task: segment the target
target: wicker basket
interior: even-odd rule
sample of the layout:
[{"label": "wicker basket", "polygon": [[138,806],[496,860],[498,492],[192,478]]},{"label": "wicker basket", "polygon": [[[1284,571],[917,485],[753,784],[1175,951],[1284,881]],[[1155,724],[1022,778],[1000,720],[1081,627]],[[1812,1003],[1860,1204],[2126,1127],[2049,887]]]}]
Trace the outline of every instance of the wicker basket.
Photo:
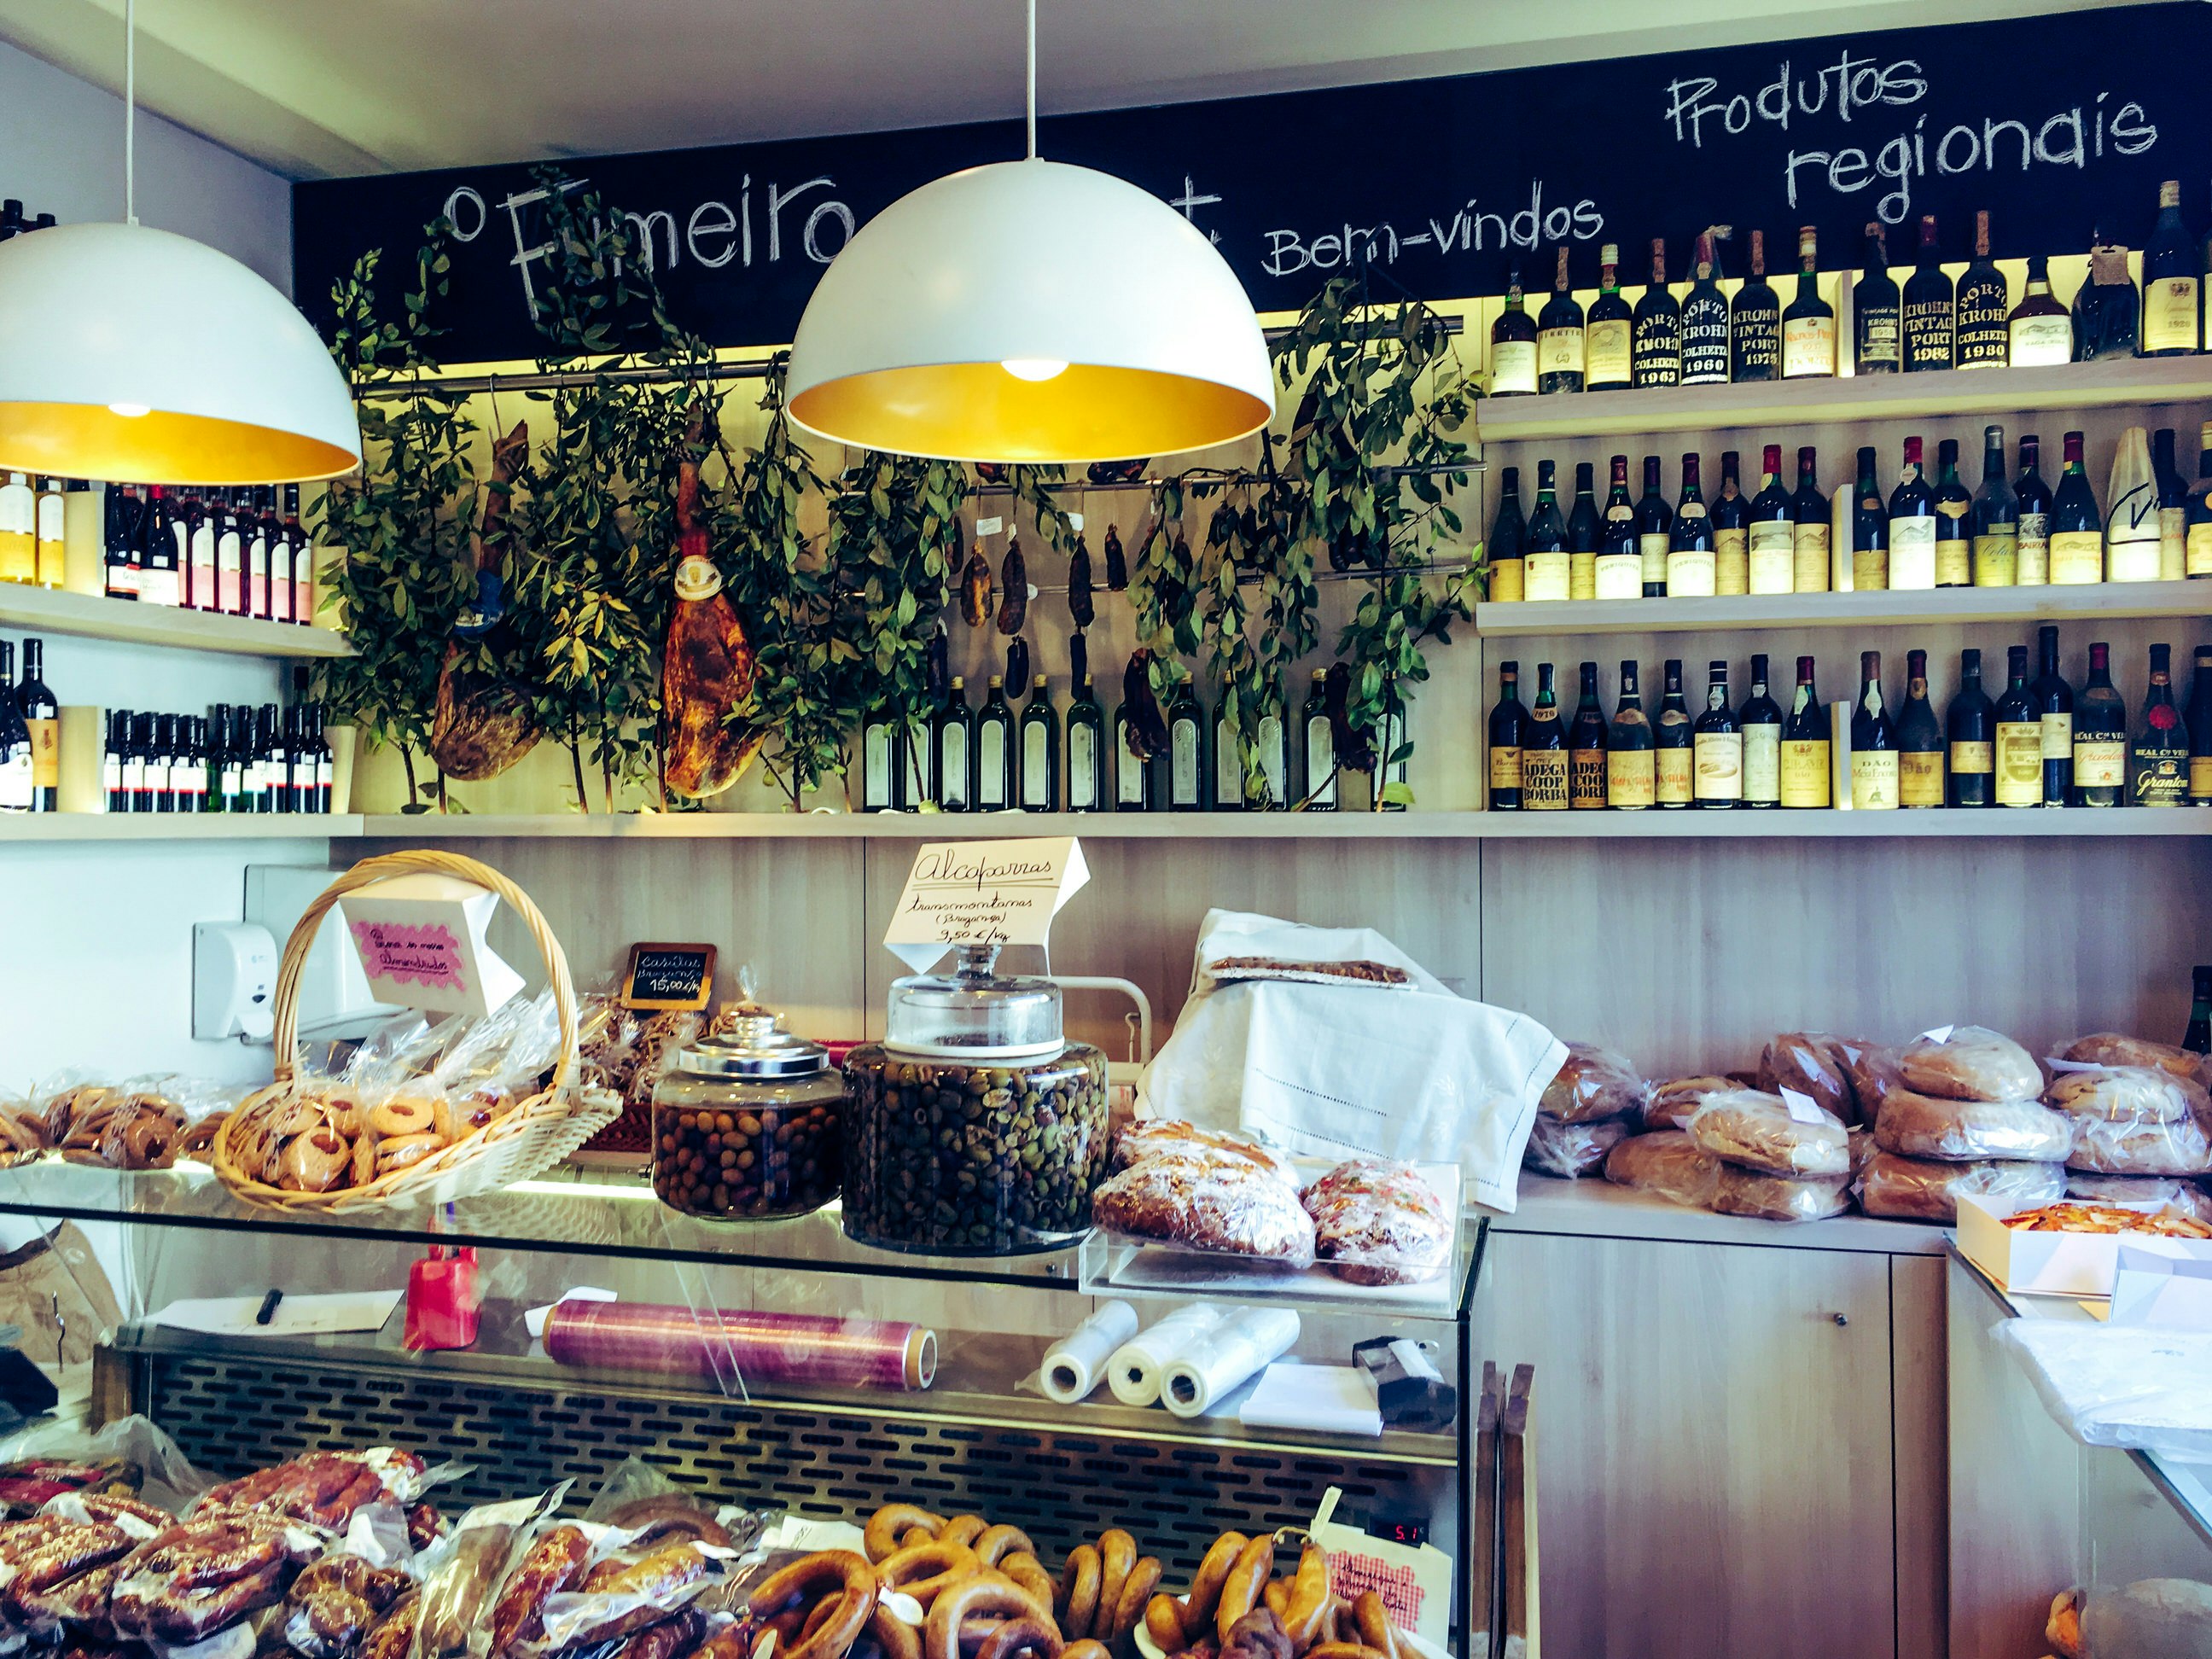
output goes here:
[{"label": "wicker basket", "polygon": [[416,849],[364,860],[338,877],[309,905],[291,934],[280,963],[274,1011],[276,1084],[289,1083],[298,1071],[297,1001],[301,975],[323,919],[339,898],[390,877],[422,872],[453,876],[495,892],[518,913],[545,961],[559,1022],[560,1048],[549,1088],[465,1137],[410,1166],[362,1185],[324,1193],[295,1192],[267,1184],[242,1167],[233,1148],[254,1121],[284,1107],[282,1095],[264,1095],[232,1115],[217,1132],[209,1160],[222,1185],[246,1203],[299,1214],[326,1214],[376,1207],[406,1207],[442,1203],[485,1194],[538,1175],[571,1153],[618,1115],[622,1103],[611,1092],[577,1087],[578,1034],[575,996],[564,954],[544,917],[525,892],[503,875],[467,857],[438,850]]}]

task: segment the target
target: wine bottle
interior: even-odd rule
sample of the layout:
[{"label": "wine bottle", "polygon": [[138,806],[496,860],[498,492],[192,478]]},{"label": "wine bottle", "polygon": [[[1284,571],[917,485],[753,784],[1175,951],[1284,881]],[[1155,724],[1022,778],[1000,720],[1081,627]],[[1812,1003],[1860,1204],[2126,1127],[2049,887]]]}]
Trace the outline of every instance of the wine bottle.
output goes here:
[{"label": "wine bottle", "polygon": [[1168,810],[1180,813],[1207,811],[1205,721],[1201,706],[1196,696],[1194,680],[1186,675],[1179,684],[1164,714],[1170,737]]},{"label": "wine bottle", "polygon": [[1984,461],[1983,482],[1972,503],[1969,516],[1972,581],[1977,587],[2010,586],[2016,585],[2019,566],[2020,500],[2007,479],[2002,426],[1992,424],[1984,428]]},{"label": "wine bottle", "polygon": [[1956,361],[1960,368],[2002,368],[2009,362],[2009,298],[2008,283],[1990,258],[1988,210],[1977,211],[1973,258],[1959,280],[1956,293]]},{"label": "wine bottle", "polygon": [[1524,558],[1527,527],[1519,497],[1519,468],[1505,467],[1502,473],[1500,499],[1486,553],[1488,564],[1486,598],[1492,602],[1517,602],[1525,599]]},{"label": "wine bottle", "polygon": [[284,746],[277,704],[264,704],[257,719],[262,767],[262,811],[270,812],[289,810],[282,804],[289,772],[289,757]]},{"label": "wine bottle", "polygon": [[1729,311],[1728,301],[1718,285],[1714,232],[1708,230],[1697,237],[1692,287],[1681,303],[1681,385],[1727,384],[1730,368]]},{"label": "wine bottle", "polygon": [[[1674,514],[1662,490],[1660,457],[1646,455],[1643,463],[1643,494],[1637,506],[1636,522],[1642,566],[1642,591],[1644,598],[1663,597],[1667,594],[1667,564],[1671,544]],[[2208,502],[2212,502],[2212,490],[2208,490]],[[2208,445],[2208,454],[2212,456],[2212,445]]]},{"label": "wine bottle", "polygon": [[1812,656],[1798,657],[1796,685],[1779,735],[1779,798],[1782,807],[1792,809],[1826,808],[1831,805],[1832,731],[1828,713],[1820,699],[1814,684],[1815,662]]},{"label": "wine bottle", "polygon": [[2143,254],[2143,307],[2142,356],[2151,356],[2189,355],[2201,349],[2198,269],[2196,252],[2181,214],[2179,181],[2167,179],[2160,185],[2159,212]]},{"label": "wine bottle", "polygon": [[[306,740],[305,707],[295,703],[282,711],[282,735],[285,763],[283,793],[286,802],[280,810],[299,814],[311,812],[313,805],[315,770],[313,755]],[[898,750],[903,751],[907,726],[902,720],[897,727]],[[180,742],[189,745],[189,731],[180,730]],[[904,754],[901,752],[895,757],[903,772]],[[911,805],[915,798],[910,794],[904,797]],[[189,721],[179,721],[180,728],[189,726]]]},{"label": "wine bottle", "polygon": [[2072,805],[2079,807],[2109,808],[2122,805],[2128,786],[2128,724],[2126,705],[2111,680],[2108,642],[2094,641],[2088,647],[2088,678],[2075,708],[2072,726]]},{"label": "wine bottle", "polygon": [[1656,755],[1652,729],[1642,707],[1638,683],[1638,665],[1633,659],[1620,661],[1620,698],[1607,736],[1607,793],[1608,805],[1614,810],[1642,810],[1653,806],[1656,798]]},{"label": "wine bottle", "polygon": [[1692,805],[1694,775],[1694,732],[1684,697],[1680,659],[1667,659],[1664,665],[1662,702],[1655,736],[1655,801],[1659,807],[1668,809],[1688,808]]},{"label": "wine bottle", "polygon": [[1899,807],[1908,809],[1942,808],[1946,801],[1945,734],[1934,713],[1929,699],[1926,651],[1916,649],[1908,652],[1908,683],[1905,698],[1896,721]]},{"label": "wine bottle", "polygon": [[[1492,811],[1517,811],[1522,808],[1522,757],[1525,728],[1530,715],[1518,698],[1518,661],[1508,660],[1500,664],[1498,698],[1490,714],[1487,727],[1488,805]],[[1316,672],[1316,697],[1321,696],[1322,673]],[[1308,721],[1315,717],[1315,705],[1308,702]],[[1325,726],[1325,710],[1321,715]]]},{"label": "wine bottle", "polygon": [[2045,256],[2039,253],[2029,256],[2023,295],[2008,319],[2008,360],[2010,367],[2048,367],[2072,362],[2075,353],[2072,315],[2052,294]]},{"label": "wine bottle", "polygon": [[1721,484],[1709,516],[1714,550],[1714,592],[1717,595],[1740,596],[1748,592],[1748,542],[1750,515],[1748,506],[1741,489],[1738,452],[1724,451],[1721,459]]},{"label": "wine bottle", "polygon": [[139,570],[137,590],[140,601],[173,608],[181,605],[182,582],[173,515],[164,485],[149,486],[146,509],[140,520],[140,536],[134,547]]},{"label": "wine bottle", "polygon": [[[261,505],[268,547],[270,615],[272,621],[288,623],[296,621],[295,550],[286,520],[277,517],[276,489],[270,487],[261,491]],[[915,791],[915,798],[921,798],[925,792]]]},{"label": "wine bottle", "polygon": [[1692,726],[1693,801],[1700,808],[1733,809],[1741,804],[1744,793],[1744,737],[1729,702],[1727,661],[1718,659],[1709,662],[1709,686],[1706,705]]},{"label": "wine bottle", "polygon": [[1066,718],[1066,810],[1072,813],[1091,813],[1105,810],[1108,803],[1104,716],[1095,694],[1089,673],[1081,678],[1072,698]]},{"label": "wine bottle", "polygon": [[206,613],[217,612],[220,600],[216,567],[216,530],[206,495],[196,491],[183,499],[176,516],[182,543],[183,603],[187,609]]},{"label": "wine bottle", "polygon": [[1892,590],[1931,590],[1936,585],[1936,496],[1923,477],[1923,447],[1921,437],[1913,434],[1904,441],[1904,459],[1899,483],[1891,495],[1888,507],[1888,587]]},{"label": "wine bottle", "polygon": [[1602,245],[1600,293],[1589,309],[1586,328],[1585,387],[1593,392],[1627,389],[1633,384],[1632,365],[1632,310],[1619,291],[1617,246],[1610,243]]},{"label": "wine bottle", "polygon": [[1780,738],[1783,711],[1769,693],[1769,658],[1762,653],[1751,657],[1749,694],[1737,717],[1742,744],[1742,803],[1748,808],[1765,809],[1778,806],[1780,798]]},{"label": "wine bottle", "polygon": [[27,475],[21,471],[0,471],[0,581],[31,585],[37,580],[36,501]]},{"label": "wine bottle", "polygon": [[270,509],[271,494],[264,486],[254,486],[237,491],[241,538],[245,550],[246,587],[246,615],[262,620],[271,620],[271,586],[272,559],[270,533],[273,529],[282,532]]},{"label": "wine bottle", "polygon": [[1853,288],[1855,369],[1859,375],[1899,372],[1902,366],[1901,304],[1899,289],[1889,274],[1885,228],[1878,220],[1865,225],[1865,264]]},{"label": "wine bottle", "polygon": [[975,721],[975,768],[972,796],[976,811],[995,811],[1011,809],[1017,799],[1017,748],[1013,713],[1004,690],[1002,676],[992,675],[988,678],[986,696]]},{"label": "wine bottle", "polygon": [[1562,244],[1557,250],[1553,294],[1538,315],[1538,391],[1542,394],[1583,392],[1586,377],[1586,331],[1583,309],[1571,295],[1569,270],[1570,247]]},{"label": "wine bottle", "polygon": [[1595,597],[1600,599],[1636,599],[1642,596],[1642,554],[1639,544],[1635,508],[1629,494],[1627,479],[1628,457],[1618,453],[1610,459],[1610,489],[1603,508],[1599,544],[1595,558]]},{"label": "wine bottle", "polygon": [[1831,589],[1832,532],[1830,501],[1817,488],[1816,448],[1808,446],[1798,449],[1797,487],[1791,500],[1794,592],[1822,593]]},{"label": "wine bottle", "polygon": [[1863,447],[1857,451],[1857,478],[1854,488],[1850,552],[1853,589],[1861,592],[1886,590],[1890,585],[1887,507],[1875,479],[1875,450]]},{"label": "wine bottle", "polygon": [[2188,800],[2191,765],[2190,736],[2172,695],[2169,646],[2160,643],[2149,647],[2150,672],[2141,718],[2136,729],[2129,765],[2130,799],[2135,805],[2147,807],[2179,806]]},{"label": "wine bottle", "polygon": [[1950,369],[1955,365],[1955,299],[1953,280],[1942,269],[1936,217],[1924,214],[1919,221],[1919,246],[1915,271],[1903,287],[1902,325],[1904,368],[1906,373]]},{"label": "wine bottle", "polygon": [[2043,801],[2046,806],[2065,806],[2072,793],[2073,696],[2071,687],[2059,670],[2057,628],[2046,625],[2038,629],[2039,672],[2029,687],[2039,714]]},{"label": "wine bottle", "polygon": [[158,713],[149,715],[149,738],[143,748],[145,771],[145,792],[151,811],[173,815],[175,806],[173,778],[174,738],[174,717],[170,714]]},{"label": "wine bottle", "polygon": [[27,721],[14,695],[15,646],[12,642],[0,640],[0,813],[27,814],[36,810],[37,791],[33,740]]},{"label": "wine bottle", "polygon": [[1862,653],[1862,684],[1851,719],[1851,793],[1854,810],[1892,810],[1899,806],[1899,762],[1894,730],[1885,705],[1881,683],[1881,657],[1878,652]]},{"label": "wine bottle", "polygon": [[1534,395],[1537,389],[1538,331],[1535,322],[1527,315],[1518,264],[1513,265],[1503,309],[1492,326],[1491,336],[1491,379],[1490,397]]},{"label": "wine bottle", "polygon": [[[154,722],[152,714],[135,711],[131,714],[124,750],[123,776],[132,813],[151,813],[154,809],[154,795],[149,782],[149,769],[154,740]],[[258,799],[252,810],[260,811]]]},{"label": "wine bottle", "polygon": [[2187,497],[2185,533],[2185,574],[2190,579],[2212,578],[2212,420],[2208,420],[2201,426],[2199,471],[2195,486]]},{"label": "wine bottle", "polygon": [[[1795,508],[1790,495],[1783,487],[1780,477],[1782,449],[1778,444],[1767,444],[1763,447],[1760,490],[1749,504],[1747,534],[1747,592],[1753,594],[1783,594],[1796,592]],[[1718,508],[1715,513],[1717,533]]]},{"label": "wine bottle", "polygon": [[2189,491],[2175,464],[2176,440],[2172,428],[2159,428],[2152,435],[2153,472],[2158,506],[2158,580],[2185,580]]},{"label": "wine bottle", "polygon": [[58,706],[53,693],[43,679],[43,641],[34,635],[22,641],[22,678],[12,689],[0,679],[0,701],[6,701],[11,689],[14,704],[25,726],[30,744],[32,772],[30,811],[49,814],[58,811]]},{"label": "wine bottle", "polygon": [[1304,772],[1305,810],[1311,811],[1334,811],[1339,806],[1339,788],[1334,750],[1334,728],[1328,712],[1325,671],[1313,672],[1310,695],[1301,711],[1302,748]]},{"label": "wine bottle", "polygon": [[1960,687],[1949,703],[1946,720],[1949,768],[1946,801],[1952,807],[1986,807],[1993,805],[1992,780],[1995,766],[1995,708],[1983,688],[1980,650],[1967,648],[1960,653]]},{"label": "wine bottle", "polygon": [[309,736],[313,748],[316,765],[316,788],[314,811],[327,815],[334,810],[335,758],[327,740],[325,708],[318,703],[310,705],[308,710]]},{"label": "wine bottle", "polygon": [[131,529],[138,506],[130,486],[110,483],[102,489],[103,524],[102,544],[104,592],[107,598],[132,600],[137,599],[137,574],[132,561]]},{"label": "wine bottle", "polygon": [[63,478],[48,475],[40,480],[34,507],[35,564],[34,582],[51,590],[64,586],[66,533],[66,502]]},{"label": "wine bottle", "polygon": [[1580,665],[1578,703],[1568,732],[1570,807],[1573,810],[1603,810],[1607,803],[1607,725],[1598,697],[1596,663],[1586,661]]},{"label": "wine bottle", "polygon": [[1022,755],[1018,769],[1020,805],[1023,811],[1051,812],[1060,810],[1061,760],[1059,718],[1050,699],[1047,676],[1036,674],[1018,724]]},{"label": "wine bottle", "polygon": [[1935,497],[1936,535],[1934,551],[1935,585],[1939,587],[1966,587],[1972,585],[1972,538],[1968,520],[1973,501],[1959,478],[1959,446],[1956,440],[1944,439],[1939,442],[1938,477]]},{"label": "wine bottle", "polygon": [[931,722],[930,752],[935,795],[940,811],[965,813],[974,803],[972,758],[975,716],[965,697],[964,677],[953,676],[944,702],[935,713]]},{"label": "wine bottle", "polygon": [[2104,241],[2100,228],[2093,232],[2087,277],[2076,290],[2072,314],[2075,362],[2106,361],[2132,357],[2137,355],[2141,301],[2128,265],[2127,248]]},{"label": "wine bottle", "polygon": [[101,763],[101,785],[105,811],[109,813],[127,813],[131,809],[131,798],[125,775],[125,760],[128,750],[131,716],[129,710],[110,709],[106,715]]},{"label": "wine bottle", "polygon": [[1571,583],[1565,522],[1557,506],[1554,462],[1545,459],[1538,462],[1536,501],[1528,526],[1524,548],[1525,595],[1528,602],[1565,600],[1570,597]]},{"label": "wine bottle", "polygon": [[897,735],[902,725],[887,702],[875,703],[863,718],[860,743],[862,785],[860,811],[867,814],[902,810],[902,769],[897,765]]},{"label": "wine bottle", "polygon": [[2095,584],[2104,580],[2104,543],[2102,518],[2085,471],[2083,433],[2075,430],[2064,434],[2063,473],[2051,506],[2049,539],[2049,579],[2052,585]]},{"label": "wine bottle", "polygon": [[1781,377],[1781,320],[1778,297],[1766,279],[1764,232],[1754,229],[1750,234],[1749,274],[1735,295],[1731,307],[1731,374],[1735,381],[1768,381]]},{"label": "wine bottle", "polygon": [[251,592],[247,570],[244,522],[238,508],[235,490],[211,491],[208,498],[208,511],[215,517],[216,530],[216,577],[219,602],[223,614],[240,616],[250,615]]},{"label": "wine bottle", "polygon": [[1570,805],[1569,781],[1570,757],[1557,706],[1553,664],[1539,664],[1537,696],[1522,727],[1522,801],[1524,811],[1568,811]]},{"label": "wine bottle", "polygon": [[300,517],[300,485],[295,482],[283,485],[284,532],[292,549],[291,565],[294,588],[289,620],[298,625],[313,625],[316,610],[316,580],[313,547]]},{"label": "wine bottle", "polygon": [[2191,805],[2212,805],[2212,647],[2198,646],[2194,652],[2194,669],[2186,720],[2191,737],[2188,797]]},{"label": "wine bottle", "polygon": [[1682,489],[1674,511],[1666,568],[1666,592],[1671,597],[1711,597],[1716,594],[1716,549],[1710,517],[1700,494],[1698,455],[1692,452],[1682,456]]},{"label": "wine bottle", "polygon": [[260,811],[260,763],[253,747],[253,711],[249,705],[234,706],[225,742],[226,763],[223,769],[227,795],[226,811],[238,815]]},{"label": "wine bottle", "polygon": [[1651,276],[1633,311],[1632,348],[1632,380],[1637,388],[1673,386],[1680,383],[1681,370],[1681,310],[1668,286],[1664,239],[1654,239],[1651,244]]},{"label": "wine bottle", "polygon": [[1835,309],[1818,293],[1816,228],[1806,225],[1799,230],[1799,273],[1796,295],[1782,313],[1783,372],[1784,379],[1828,378],[1837,374]]},{"label": "wine bottle", "polygon": [[2156,479],[2148,441],[2142,427],[2130,426],[2124,429],[2116,444],[2105,498],[2107,504],[2104,543],[2104,580],[2117,583],[2153,582],[2160,578],[2161,553]]},{"label": "wine bottle", "polygon": [[2018,503],[2018,586],[2045,586],[2050,580],[2049,540],[2053,496],[2039,473],[2039,439],[2031,433],[2020,441],[2021,473],[2014,488]]},{"label": "wine bottle", "polygon": [[2181,1045],[2185,1051],[2202,1054],[2212,1052],[2212,966],[2198,965],[2192,969],[2192,1004]]},{"label": "wine bottle", "polygon": [[1595,499],[1593,464],[1584,462],[1577,464],[1575,499],[1566,521],[1570,599],[1584,600],[1596,599],[1596,556],[1601,537],[1601,526]]}]

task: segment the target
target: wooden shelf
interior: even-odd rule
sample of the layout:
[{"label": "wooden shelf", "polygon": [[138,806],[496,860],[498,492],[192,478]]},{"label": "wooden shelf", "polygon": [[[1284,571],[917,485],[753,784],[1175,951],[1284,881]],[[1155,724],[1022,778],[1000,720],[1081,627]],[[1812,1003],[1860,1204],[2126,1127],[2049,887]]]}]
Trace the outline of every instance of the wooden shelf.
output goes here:
[{"label": "wooden shelf", "polygon": [[341,634],[320,628],[216,615],[11,583],[0,585],[0,623],[37,633],[66,635],[133,643],[271,658],[332,658],[353,655],[353,648]]},{"label": "wooden shelf", "polygon": [[1915,419],[2174,402],[2212,398],[2212,356],[2020,368],[1480,399],[1475,407],[1479,435],[1486,443],[1897,419]]},{"label": "wooden shelf", "polygon": [[71,844],[118,842],[314,840],[360,834],[362,819],[357,815],[106,814],[57,813],[0,816],[0,844],[23,843]]},{"label": "wooden shelf", "polygon": [[1710,630],[1753,630],[1948,623],[2203,617],[2212,613],[2212,580],[2135,583],[1644,599],[1481,603],[1476,608],[1476,633],[1485,638]]},{"label": "wooden shelf", "polygon": [[2109,811],[1761,811],[1521,812],[1454,811],[1314,814],[1018,814],[990,815],[715,813],[566,817],[385,815],[330,819],[333,834],[391,841],[435,842],[516,837],[617,840],[787,840],[979,841],[1066,834],[1093,840],[1204,841],[1697,839],[2019,839],[2212,836],[2212,811],[2129,809]]}]

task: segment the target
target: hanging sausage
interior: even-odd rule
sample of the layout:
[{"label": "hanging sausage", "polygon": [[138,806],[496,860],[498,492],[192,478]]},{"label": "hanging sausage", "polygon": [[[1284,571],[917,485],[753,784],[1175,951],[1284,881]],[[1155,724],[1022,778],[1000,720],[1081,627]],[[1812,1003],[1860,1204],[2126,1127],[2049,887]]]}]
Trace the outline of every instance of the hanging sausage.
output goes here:
[{"label": "hanging sausage", "polygon": [[730,721],[731,714],[751,691],[756,665],[752,650],[709,552],[707,530],[699,521],[701,421],[695,416],[679,460],[676,510],[679,561],[674,580],[675,595],[664,650],[662,738],[666,787],[675,794],[696,799],[723,793],[736,782],[764,744],[766,732]]},{"label": "hanging sausage", "polygon": [[1129,583],[1124,550],[1115,526],[1109,525],[1103,549],[1107,588],[1113,592],[1126,591]]},{"label": "hanging sausage", "polygon": [[461,667],[464,643],[486,637],[505,615],[501,566],[507,540],[505,523],[514,480],[523,469],[529,451],[526,422],[519,422],[508,434],[493,443],[493,462],[471,545],[478,592],[457,618],[441,665],[428,750],[443,775],[465,781],[485,781],[511,767],[532,748],[540,734],[526,688],[505,678]]},{"label": "hanging sausage", "polygon": [[1000,569],[1000,601],[996,621],[997,630],[1003,635],[1019,635],[1025,619],[1030,588],[1018,536],[1011,538]]},{"label": "hanging sausage", "polygon": [[1129,750],[1139,760],[1148,761],[1168,754],[1170,737],[1148,675],[1152,652],[1141,649],[1133,653],[1124,672],[1123,705],[1127,714],[1127,741]]},{"label": "hanging sausage", "polygon": [[969,626],[979,628],[984,626],[991,616],[994,601],[994,587],[990,568],[982,554],[979,541],[963,568],[961,586],[961,615]]},{"label": "hanging sausage", "polygon": [[1074,548],[1068,557],[1067,598],[1071,616],[1079,629],[1089,627],[1095,618],[1091,556],[1085,538],[1079,532]]}]

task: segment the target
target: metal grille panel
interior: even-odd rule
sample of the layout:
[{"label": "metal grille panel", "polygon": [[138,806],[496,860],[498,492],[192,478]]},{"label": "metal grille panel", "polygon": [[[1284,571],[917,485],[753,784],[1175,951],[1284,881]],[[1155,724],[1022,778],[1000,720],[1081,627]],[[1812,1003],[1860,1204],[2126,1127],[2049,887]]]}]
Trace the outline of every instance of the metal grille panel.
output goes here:
[{"label": "metal grille panel", "polygon": [[501,1384],[364,1367],[270,1366],[243,1359],[143,1355],[140,1405],[201,1468],[230,1475],[313,1449],[341,1449],[384,1439],[468,1464],[471,1472],[441,1491],[448,1509],[540,1491],[572,1476],[585,1495],[633,1455],[719,1500],[854,1519],[896,1498],[948,1513],[974,1511],[1027,1529],[1051,1562],[1109,1525],[1127,1525],[1165,1560],[1170,1582],[1186,1580],[1221,1530],[1304,1525],[1331,1484],[1350,1509],[1429,1516],[1437,1546],[1457,1553],[1449,1469],[1235,1444],[1150,1442],[900,1414],[857,1415],[697,1397],[637,1395]]}]

